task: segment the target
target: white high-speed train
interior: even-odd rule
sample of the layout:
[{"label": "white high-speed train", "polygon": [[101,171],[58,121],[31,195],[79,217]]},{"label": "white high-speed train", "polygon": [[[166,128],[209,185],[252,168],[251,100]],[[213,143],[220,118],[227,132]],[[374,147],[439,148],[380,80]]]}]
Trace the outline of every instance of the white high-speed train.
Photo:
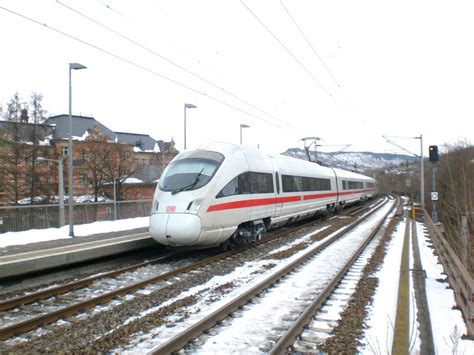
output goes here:
[{"label": "white high-speed train", "polygon": [[154,195],[150,220],[150,234],[156,241],[167,246],[200,248],[218,246],[230,247],[260,239],[263,233],[270,228],[290,223],[313,215],[323,210],[330,212],[341,209],[344,205],[374,196],[377,192],[377,183],[375,179],[360,174],[322,166],[315,163],[280,155],[268,155],[257,149],[225,143],[209,143],[196,150],[183,152],[177,155],[167,167],[163,173]]}]

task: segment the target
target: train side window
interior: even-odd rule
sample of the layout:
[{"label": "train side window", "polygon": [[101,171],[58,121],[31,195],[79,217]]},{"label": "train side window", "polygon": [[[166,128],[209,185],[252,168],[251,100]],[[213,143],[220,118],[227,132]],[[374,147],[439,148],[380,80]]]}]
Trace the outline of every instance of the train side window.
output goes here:
[{"label": "train side window", "polygon": [[363,189],[364,187],[364,186],[363,182],[357,181],[348,181],[348,189]]},{"label": "train side window", "polygon": [[230,181],[224,187],[216,196],[216,198],[220,198],[230,196],[241,194],[249,194],[251,190],[250,189],[250,173],[246,172],[239,175],[235,177]]},{"label": "train side window", "polygon": [[293,177],[288,175],[282,175],[282,191],[285,192],[290,192],[295,191],[295,187],[293,183]]},{"label": "train side window", "polygon": [[286,175],[282,175],[282,191],[285,192],[313,191],[320,191],[331,190],[331,183],[330,179],[317,178]]},{"label": "train side window", "polygon": [[304,177],[302,178],[303,186],[303,191],[318,191],[331,190],[331,183],[329,179],[318,178]]},{"label": "train side window", "polygon": [[273,193],[274,191],[272,174],[266,173],[262,173],[252,172],[250,173],[251,177],[250,179],[251,183],[251,192],[254,193]]},{"label": "train side window", "polygon": [[251,174],[250,172],[246,172],[241,174],[237,177],[238,181],[238,185],[237,183],[238,189],[238,194],[250,194],[251,192]]},{"label": "train side window", "polygon": [[300,178],[296,176],[286,175],[282,175],[282,191],[285,192],[292,192],[301,191],[301,178]]},{"label": "train side window", "polygon": [[228,196],[247,194],[254,193],[274,193],[272,174],[268,173],[246,172],[237,176],[224,186],[224,187],[216,196],[216,198],[220,198]]},{"label": "train side window", "polygon": [[216,195],[216,198],[220,198],[228,196],[236,195],[238,191],[237,184],[237,177],[235,178],[233,178],[230,182],[226,184],[222,190]]}]

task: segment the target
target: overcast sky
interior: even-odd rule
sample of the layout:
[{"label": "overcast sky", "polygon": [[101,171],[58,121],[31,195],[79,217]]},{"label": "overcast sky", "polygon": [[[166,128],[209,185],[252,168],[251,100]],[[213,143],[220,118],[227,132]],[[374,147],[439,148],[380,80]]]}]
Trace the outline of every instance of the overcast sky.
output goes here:
[{"label": "overcast sky", "polygon": [[[321,138],[319,151],[336,151],[343,148],[342,144],[352,144],[347,150],[384,152],[397,150],[381,136],[414,137],[423,135],[426,156],[428,145],[474,141],[474,1],[388,1],[228,0],[94,0],[82,1],[60,0],[0,0],[1,63],[0,68],[0,102],[4,107],[16,91],[26,100],[33,90],[44,95],[43,105],[50,115],[68,113],[68,62],[78,62],[89,68],[72,72],[73,94],[73,113],[92,116],[113,130],[149,134],[156,139],[175,140],[178,150],[183,148],[183,107],[185,102],[198,106],[187,110],[187,148],[192,149],[205,142],[218,141],[239,142],[240,123],[250,125],[243,132],[243,143],[272,152],[281,152],[290,147],[302,147],[301,137],[314,136]],[[418,155],[420,150],[420,140],[392,138],[397,143]]]}]

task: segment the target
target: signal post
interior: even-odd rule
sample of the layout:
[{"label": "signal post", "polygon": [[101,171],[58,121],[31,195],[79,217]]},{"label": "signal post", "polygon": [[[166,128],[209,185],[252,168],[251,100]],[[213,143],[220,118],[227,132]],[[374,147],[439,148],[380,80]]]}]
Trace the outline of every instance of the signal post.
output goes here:
[{"label": "signal post", "polygon": [[432,145],[430,146],[429,147],[429,160],[432,164],[432,190],[431,194],[432,208],[432,213],[431,217],[434,224],[438,223],[438,216],[436,206],[436,201],[438,201],[438,193],[436,190],[436,161],[437,163],[439,159],[438,150],[438,146],[436,145]]}]

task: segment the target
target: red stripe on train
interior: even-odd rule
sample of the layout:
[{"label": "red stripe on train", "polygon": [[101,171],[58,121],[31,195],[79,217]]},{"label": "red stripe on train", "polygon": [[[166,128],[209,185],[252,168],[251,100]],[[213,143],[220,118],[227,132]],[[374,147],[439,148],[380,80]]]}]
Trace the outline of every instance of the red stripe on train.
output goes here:
[{"label": "red stripe on train", "polygon": [[223,210],[236,209],[240,208],[261,206],[282,203],[299,201],[302,198],[299,196],[292,196],[288,197],[268,198],[261,199],[247,200],[235,201],[209,206],[207,212],[219,211]]},{"label": "red stripe on train", "polygon": [[[208,207],[207,212],[210,212],[226,210],[261,206],[284,203],[300,201],[301,200],[307,200],[325,198],[337,196],[339,194],[335,193],[331,193],[313,194],[301,196],[294,196],[271,198],[256,199],[250,200],[245,200],[235,201],[214,205]],[[377,189],[368,189],[364,190],[345,192],[340,192],[339,195],[345,195],[362,193],[371,191],[375,191]]]}]

